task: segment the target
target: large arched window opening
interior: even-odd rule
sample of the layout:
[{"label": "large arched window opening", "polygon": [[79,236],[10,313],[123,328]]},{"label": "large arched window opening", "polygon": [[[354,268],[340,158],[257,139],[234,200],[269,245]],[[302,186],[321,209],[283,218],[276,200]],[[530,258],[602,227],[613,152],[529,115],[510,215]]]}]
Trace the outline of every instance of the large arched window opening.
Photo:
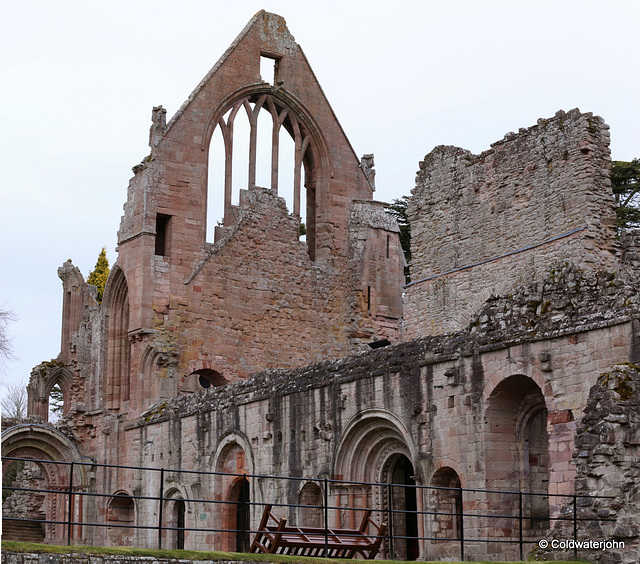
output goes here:
[{"label": "large arched window opening", "polygon": [[55,423],[68,413],[70,405],[70,397],[73,380],[72,372],[67,367],[61,367],[52,372],[50,376],[44,383],[42,390],[44,402],[43,405],[43,419],[51,423]]},{"label": "large arched window opening", "polygon": [[206,237],[210,242],[216,225],[230,226],[235,223],[240,189],[252,189],[258,186],[269,189],[286,199],[288,212],[305,224],[301,231],[307,242],[311,259],[315,259],[315,225],[316,221],[315,184],[315,160],[310,133],[304,123],[290,106],[278,97],[263,91],[241,97],[233,102],[224,110],[213,125],[209,147],[209,159],[207,201]]},{"label": "large arched window opening", "polygon": [[122,402],[129,401],[130,389],[130,344],[128,336],[129,312],[128,286],[123,271],[115,266],[112,271],[105,293],[105,300],[107,304],[107,352],[106,383],[106,397],[107,407],[113,409],[120,409]]}]

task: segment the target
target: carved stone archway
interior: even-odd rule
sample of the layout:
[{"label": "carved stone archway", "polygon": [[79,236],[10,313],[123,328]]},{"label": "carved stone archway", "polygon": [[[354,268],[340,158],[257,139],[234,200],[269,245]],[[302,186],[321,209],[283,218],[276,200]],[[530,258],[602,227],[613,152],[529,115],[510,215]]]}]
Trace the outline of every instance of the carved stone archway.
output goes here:
[{"label": "carved stone archway", "polygon": [[[69,495],[69,485],[73,486],[71,504],[73,514],[71,516],[74,521],[81,521],[87,510],[87,496],[75,495],[75,493],[88,491],[88,473],[90,466],[72,442],[58,430],[47,425],[35,424],[22,424],[10,428],[2,433],[3,474],[12,461],[6,458],[18,458],[31,459],[41,470],[45,478],[47,490],[52,490],[46,493],[43,506],[46,520],[64,522],[68,520]],[[49,523],[45,526],[45,542],[55,544],[66,543],[68,531],[63,524]],[[71,529],[71,539],[81,540],[85,531],[77,525]]]}]

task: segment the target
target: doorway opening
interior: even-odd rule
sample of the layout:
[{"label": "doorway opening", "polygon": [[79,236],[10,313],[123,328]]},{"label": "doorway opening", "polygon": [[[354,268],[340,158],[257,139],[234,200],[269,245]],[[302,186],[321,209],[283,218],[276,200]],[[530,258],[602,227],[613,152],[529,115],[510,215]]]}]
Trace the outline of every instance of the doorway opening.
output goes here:
[{"label": "doorway opening", "polygon": [[405,455],[401,454],[392,461],[389,474],[389,483],[391,484],[389,506],[392,511],[390,522],[392,526],[393,538],[393,547],[389,550],[391,558],[401,560],[416,560],[419,555],[417,500],[414,468],[410,460]]}]

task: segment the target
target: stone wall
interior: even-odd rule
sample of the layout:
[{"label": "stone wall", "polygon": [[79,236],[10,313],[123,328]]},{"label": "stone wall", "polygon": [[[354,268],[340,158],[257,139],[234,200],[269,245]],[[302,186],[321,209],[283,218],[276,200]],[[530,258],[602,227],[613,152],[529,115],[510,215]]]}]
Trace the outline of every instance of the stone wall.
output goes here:
[{"label": "stone wall", "polygon": [[[522,441],[522,414],[537,409],[546,423],[548,446],[541,447],[540,459],[546,461],[530,472],[534,483],[542,473],[550,494],[571,495],[575,469],[572,457],[574,436],[590,389],[598,375],[616,363],[632,361],[638,353],[638,329],[632,321],[640,307],[633,280],[611,274],[590,275],[569,266],[543,282],[521,288],[512,295],[491,301],[465,331],[447,336],[428,337],[341,360],[329,361],[293,370],[270,370],[231,385],[179,396],[150,406],[139,418],[118,429],[113,423],[98,429],[93,443],[97,452],[108,452],[112,441],[130,446],[118,455],[119,464],[224,472],[229,476],[205,480],[195,475],[173,473],[166,489],[186,498],[227,500],[235,488],[232,473],[289,475],[312,480],[325,475],[339,480],[388,481],[393,462],[402,456],[410,460],[419,485],[439,485],[441,473],[457,478],[464,487],[518,489],[523,482],[513,480]],[[128,495],[156,496],[159,486],[158,475],[133,470],[120,476],[100,469],[101,483],[113,489],[126,483]],[[256,502],[299,503],[299,489],[284,482],[250,479],[251,499]],[[189,505],[187,519],[196,519],[202,529],[221,527],[227,517],[195,502]],[[507,460],[493,427],[512,413],[514,420],[513,438],[505,437],[515,449]],[[208,546],[230,548],[226,539],[204,532],[187,532],[186,547]],[[479,533],[495,539],[515,534],[514,524],[485,524]],[[157,522],[156,503],[141,501],[136,506],[138,524]],[[339,506],[351,504],[354,494],[347,488],[332,487],[329,502]],[[135,544],[153,546],[156,534],[139,531],[135,538]],[[424,554],[446,556],[445,547],[424,546]],[[505,553],[505,548],[495,544],[486,547],[487,554]],[[103,532],[94,531],[93,543],[110,542]],[[348,518],[348,512],[331,514],[333,524]],[[367,494],[374,508],[382,504],[373,491]],[[424,522],[421,535],[442,524]],[[484,507],[512,511],[493,500]],[[469,511],[483,500],[467,500]],[[290,510],[291,523],[297,518],[296,510]],[[527,535],[542,535],[543,531],[530,530]],[[253,513],[254,524],[259,517],[259,507]],[[427,494],[419,503],[430,504]]]},{"label": "stone wall", "polygon": [[[574,458],[576,466],[575,493],[586,497],[578,498],[577,509],[579,538],[599,542],[620,543],[624,545],[603,550],[578,550],[579,556],[601,564],[620,563],[631,564],[640,560],[640,367],[632,363],[623,363],[615,366],[600,375],[590,392],[584,415],[577,430]],[[555,539],[573,539],[573,533],[570,527],[559,524],[553,534]],[[555,557],[567,555],[561,551],[550,551]],[[573,508],[569,505],[564,513],[573,514]],[[593,499],[594,495],[606,498]]]},{"label": "stone wall", "polygon": [[[183,559],[149,556],[107,555],[101,555],[73,552],[67,554],[20,552],[2,549],[1,564],[144,564],[184,564],[188,561]],[[188,560],[194,564],[213,564],[213,562],[223,562],[227,564],[247,564],[251,561],[238,560]]]},{"label": "stone wall", "polygon": [[[134,169],[118,237],[118,277],[112,274],[105,290],[106,340],[106,404],[137,415],[151,400],[194,391],[204,370],[220,385],[267,368],[297,366],[354,353],[371,341],[386,339],[396,343],[400,337],[402,255],[394,219],[381,220],[372,199],[373,188],[301,50],[281,17],[261,10],[253,18],[169,122],[162,107],[153,108],[149,157]],[[233,176],[238,152],[232,150],[242,131],[233,126],[243,118],[249,120],[247,173]],[[218,150],[224,153],[224,198],[213,202],[211,156]],[[279,168],[280,136],[291,136],[294,147],[294,170]],[[272,154],[269,187],[257,185],[257,154]],[[288,206],[277,193],[284,174],[293,178],[294,202]],[[222,224],[215,227],[215,240],[207,240],[213,220],[206,211],[216,205],[225,212]],[[260,61],[266,57],[274,63],[274,77],[260,76]],[[112,336],[128,332],[129,344],[114,342]],[[261,127],[268,127],[269,147],[262,147]],[[224,147],[218,148],[211,139],[220,131]],[[118,375],[108,365],[127,363]],[[306,237],[300,238],[301,221],[306,224]],[[126,359],[114,351],[129,348]],[[306,211],[298,193],[306,192]],[[115,326],[113,319],[125,318],[122,326]],[[368,175],[374,175],[368,159]]]},{"label": "stone wall", "polygon": [[[150,138],[151,154],[134,168],[118,236],[118,257],[106,285],[100,307],[78,269],[69,261],[59,270],[64,292],[62,351],[58,358],[38,366],[31,379],[29,413],[46,421],[50,388],[58,382],[78,428],[111,421],[111,416],[133,420],[153,402],[202,389],[202,384],[220,386],[269,368],[293,368],[362,351],[371,341],[401,340],[403,255],[399,242],[397,224],[372,197],[374,172],[372,155],[360,163],[301,50],[280,16],[261,11],[254,17],[169,122],[162,106],[153,109]],[[245,178],[233,178],[229,166],[224,171],[223,223],[215,228],[215,240],[207,240],[208,207],[215,193],[209,187],[210,152],[221,149],[210,143],[215,131],[223,131],[225,163],[233,163],[233,125],[241,116],[250,120],[249,153]],[[256,174],[259,127],[273,127],[261,152],[272,154],[270,187],[256,185]],[[306,215],[299,194],[291,209],[277,191],[284,175],[293,176],[294,189],[306,192]],[[295,170],[279,169],[280,135],[293,137]],[[260,62],[265,56],[274,62],[274,77],[260,77]],[[110,447],[115,460],[120,454],[116,443]],[[239,192],[237,204],[230,198],[231,190]],[[306,237],[301,237],[301,222],[306,222]]]},{"label": "stone wall", "polygon": [[615,257],[613,224],[615,217],[609,177],[609,128],[601,118],[574,110],[568,113],[559,112],[551,119],[538,121],[536,126],[511,133],[479,156],[455,147],[436,147],[421,163],[408,209],[412,232],[412,282],[405,290],[405,326],[408,337],[459,330],[490,295],[502,295],[518,284],[544,277],[556,263],[570,262],[587,269],[606,269],[611,267]]}]

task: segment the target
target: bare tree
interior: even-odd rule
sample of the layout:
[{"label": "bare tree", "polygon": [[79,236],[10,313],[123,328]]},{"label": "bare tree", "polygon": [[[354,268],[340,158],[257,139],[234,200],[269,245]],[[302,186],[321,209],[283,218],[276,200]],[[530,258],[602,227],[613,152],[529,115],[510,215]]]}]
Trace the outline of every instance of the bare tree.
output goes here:
[{"label": "bare tree", "polygon": [[11,340],[7,335],[6,329],[9,322],[15,320],[16,318],[15,314],[10,310],[5,308],[4,306],[0,306],[0,376],[4,375],[6,362],[15,359],[11,342]]},{"label": "bare tree", "polygon": [[0,403],[3,417],[18,418],[23,418],[27,416],[27,390],[25,384],[20,382],[7,385],[7,390]]}]

